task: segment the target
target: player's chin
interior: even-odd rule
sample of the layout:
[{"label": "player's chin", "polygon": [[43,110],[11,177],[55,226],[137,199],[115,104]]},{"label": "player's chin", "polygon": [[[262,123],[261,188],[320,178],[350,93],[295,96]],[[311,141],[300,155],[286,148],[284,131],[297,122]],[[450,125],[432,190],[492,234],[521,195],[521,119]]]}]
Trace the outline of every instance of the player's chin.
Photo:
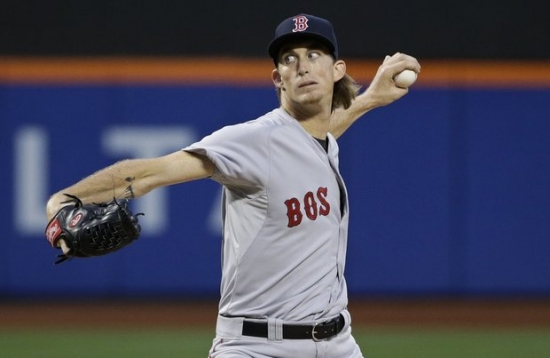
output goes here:
[{"label": "player's chin", "polygon": [[309,105],[318,103],[322,101],[323,97],[323,96],[320,92],[311,90],[313,91],[307,91],[300,94],[298,102],[304,105]]}]

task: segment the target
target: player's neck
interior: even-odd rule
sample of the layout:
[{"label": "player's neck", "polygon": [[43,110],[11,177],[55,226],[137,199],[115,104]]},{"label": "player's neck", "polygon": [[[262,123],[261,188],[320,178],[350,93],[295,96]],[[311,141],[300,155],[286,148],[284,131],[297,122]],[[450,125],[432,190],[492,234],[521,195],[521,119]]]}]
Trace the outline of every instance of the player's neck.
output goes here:
[{"label": "player's neck", "polygon": [[312,136],[316,138],[322,139],[326,138],[328,132],[330,127],[330,120],[331,116],[330,109],[326,109],[311,107],[306,107],[302,106],[298,108],[294,108],[290,106],[283,106],[281,107],[290,115],[297,120],[304,129]]},{"label": "player's neck", "polygon": [[326,119],[322,121],[311,118],[306,120],[300,120],[298,121],[305,131],[315,138],[321,139],[325,139],[329,130],[329,123]]}]

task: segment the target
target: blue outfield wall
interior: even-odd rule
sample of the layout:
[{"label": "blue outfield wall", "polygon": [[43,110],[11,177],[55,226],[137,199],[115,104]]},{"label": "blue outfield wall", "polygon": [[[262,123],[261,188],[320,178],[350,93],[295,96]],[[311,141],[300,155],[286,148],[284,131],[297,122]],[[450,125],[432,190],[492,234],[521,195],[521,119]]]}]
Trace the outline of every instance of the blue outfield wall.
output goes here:
[{"label": "blue outfield wall", "polygon": [[[369,112],[340,139],[341,169],[346,179],[351,198],[352,221],[346,273],[351,294],[550,294],[550,89],[462,89],[413,87],[410,93],[395,104]],[[209,179],[158,190],[132,202],[134,210],[145,212],[142,237],[128,248],[103,258],[75,260],[54,267],[55,253],[44,240],[44,205],[48,195],[122,158],[161,155],[188,145],[222,126],[254,118],[278,105],[272,87],[165,85],[0,85],[0,89],[2,203],[0,214],[2,228],[0,258],[0,297],[46,297],[69,294],[117,296],[162,295],[217,296],[220,277],[220,187]]]}]

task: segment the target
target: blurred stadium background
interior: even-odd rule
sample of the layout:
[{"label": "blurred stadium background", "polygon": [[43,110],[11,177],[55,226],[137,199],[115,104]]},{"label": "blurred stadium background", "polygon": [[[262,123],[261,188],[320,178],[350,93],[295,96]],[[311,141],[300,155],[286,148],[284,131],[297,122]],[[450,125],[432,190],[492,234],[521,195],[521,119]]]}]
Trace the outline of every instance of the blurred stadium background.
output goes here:
[{"label": "blurred stadium background", "polygon": [[420,59],[423,71],[409,94],[398,102],[370,113],[341,138],[341,166],[351,197],[350,247],[346,270],[357,337],[367,357],[550,357],[550,111],[550,27],[547,10],[536,1],[412,2],[403,0],[377,1],[205,1],[51,1],[21,0],[0,3],[0,104],[2,185],[0,275],[0,357],[205,357],[213,335],[220,270],[219,186],[207,180],[161,190],[132,203],[145,214],[142,238],[128,249],[106,257],[54,266],[55,254],[44,241],[44,204],[50,194],[121,158],[159,155],[183,147],[222,126],[251,119],[278,105],[269,77],[272,66],[265,49],[280,19],[306,12],[330,19],[335,24],[342,58],[348,62],[349,73],[366,87],[385,55],[403,51]]}]

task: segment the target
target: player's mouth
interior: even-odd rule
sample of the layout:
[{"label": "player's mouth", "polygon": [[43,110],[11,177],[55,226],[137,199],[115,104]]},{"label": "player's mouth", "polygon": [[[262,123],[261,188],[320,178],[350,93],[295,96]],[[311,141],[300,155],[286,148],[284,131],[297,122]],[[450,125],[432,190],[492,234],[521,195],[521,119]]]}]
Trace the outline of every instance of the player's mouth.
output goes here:
[{"label": "player's mouth", "polygon": [[300,88],[308,87],[314,85],[315,85],[318,83],[314,81],[307,81],[302,83],[297,87]]}]

